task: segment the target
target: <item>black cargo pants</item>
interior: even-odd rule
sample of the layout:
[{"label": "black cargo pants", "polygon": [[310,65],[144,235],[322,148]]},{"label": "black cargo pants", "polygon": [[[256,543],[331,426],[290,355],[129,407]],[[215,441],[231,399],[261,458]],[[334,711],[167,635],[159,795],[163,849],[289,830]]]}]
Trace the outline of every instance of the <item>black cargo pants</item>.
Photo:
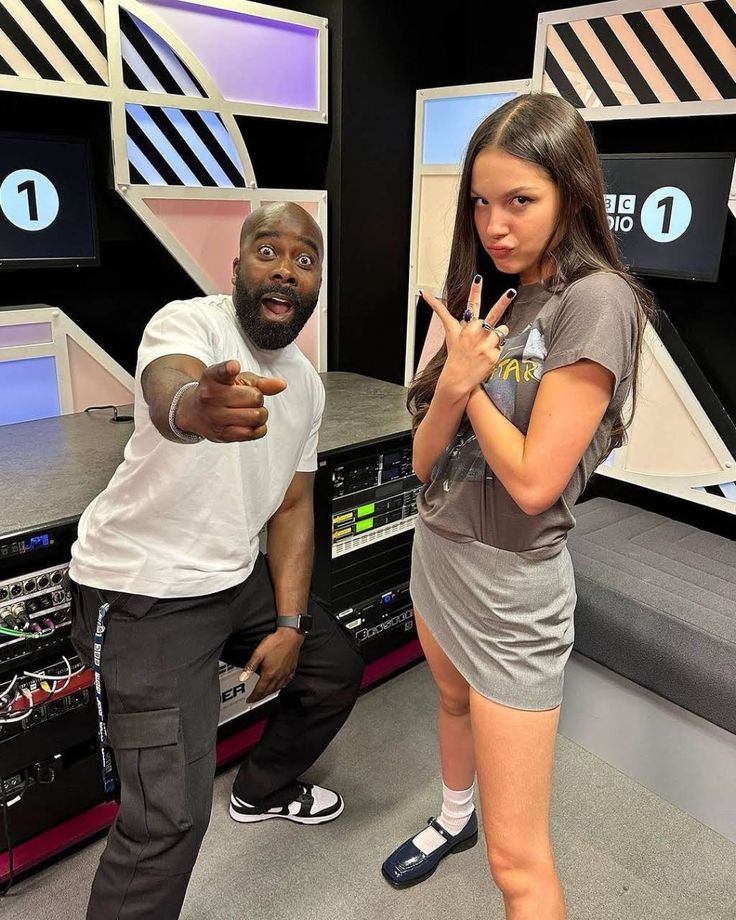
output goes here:
[{"label": "black cargo pants", "polygon": [[[84,663],[91,666],[93,638],[102,601],[110,603],[102,659],[102,674],[108,709],[107,726],[120,780],[120,807],[95,877],[87,913],[88,920],[172,920],[178,918],[194,863],[210,819],[220,696],[218,672],[219,659],[242,668],[259,642],[275,629],[275,598],[265,558],[260,554],[253,572],[243,584],[208,596],[162,600],[136,595],[105,592],[72,583],[73,607],[72,641]],[[294,680],[280,693],[264,735],[240,767],[233,789],[246,801],[266,807],[288,798],[297,778],[321,755],[347,718],[358,696],[363,664],[350,635],[314,601],[309,602],[315,626],[303,643]]]}]

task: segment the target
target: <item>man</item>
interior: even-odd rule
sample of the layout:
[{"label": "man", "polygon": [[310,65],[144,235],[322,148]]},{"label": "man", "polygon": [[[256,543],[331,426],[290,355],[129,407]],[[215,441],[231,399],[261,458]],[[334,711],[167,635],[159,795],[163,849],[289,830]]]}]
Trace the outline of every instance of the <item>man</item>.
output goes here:
[{"label": "man", "polygon": [[[244,668],[241,680],[259,673],[251,702],[281,690],[265,734],[240,767],[230,802],[230,816],[244,824],[277,817],[311,825],[335,819],[344,807],[339,794],[296,780],[321,754],[347,718],[358,693],[363,664],[346,631],[309,598],[314,546],[313,483],[325,390],[317,373],[293,341],[315,308],[322,277],[323,243],[319,227],[303,209],[289,202],[257,210],[245,221],[233,270],[233,293],[170,303],[149,321],[139,350],[135,394],[135,430],[109,486],[82,515],[70,570],[74,603],[73,641],[84,662],[93,663],[95,634],[104,635],[100,671],[107,703],[107,732],[120,780],[120,807],[92,887],[87,920],[176,919],[210,815],[219,706],[218,659]],[[268,522],[267,561],[259,552],[259,533]]]}]

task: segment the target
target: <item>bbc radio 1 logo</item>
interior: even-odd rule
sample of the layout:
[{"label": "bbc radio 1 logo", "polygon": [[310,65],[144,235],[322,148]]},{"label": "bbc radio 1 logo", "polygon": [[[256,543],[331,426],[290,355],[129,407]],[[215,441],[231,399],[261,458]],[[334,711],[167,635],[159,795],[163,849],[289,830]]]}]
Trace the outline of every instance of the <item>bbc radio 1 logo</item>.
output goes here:
[{"label": "bbc radio 1 logo", "polygon": [[605,205],[610,229],[615,232],[629,232],[633,229],[636,203],[636,196],[628,194],[605,194]]},{"label": "bbc radio 1 logo", "polygon": [[[682,236],[688,228],[692,219],[692,204],[687,194],[677,187],[668,186],[655,189],[643,203],[639,216],[641,228],[648,237],[656,242],[671,242]],[[613,232],[627,233],[634,229],[637,217],[636,208],[637,195],[629,194],[608,194],[604,197],[609,226]]]}]

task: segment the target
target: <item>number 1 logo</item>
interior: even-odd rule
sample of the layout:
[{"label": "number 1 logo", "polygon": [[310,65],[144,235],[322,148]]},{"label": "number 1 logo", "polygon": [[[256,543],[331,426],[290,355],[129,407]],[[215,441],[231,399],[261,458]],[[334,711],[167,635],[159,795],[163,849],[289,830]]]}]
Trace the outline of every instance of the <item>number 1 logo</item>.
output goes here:
[{"label": "number 1 logo", "polygon": [[58,193],[53,183],[43,174],[34,170],[22,169],[10,173],[0,185],[0,207],[5,217],[18,228],[30,231],[37,231],[45,229],[53,223],[59,212],[60,203]]},{"label": "number 1 logo", "polygon": [[692,205],[687,193],[676,187],[662,187],[651,193],[643,204],[641,214],[641,223],[646,234],[653,240],[659,242],[670,242],[679,238],[689,227],[692,217]]}]

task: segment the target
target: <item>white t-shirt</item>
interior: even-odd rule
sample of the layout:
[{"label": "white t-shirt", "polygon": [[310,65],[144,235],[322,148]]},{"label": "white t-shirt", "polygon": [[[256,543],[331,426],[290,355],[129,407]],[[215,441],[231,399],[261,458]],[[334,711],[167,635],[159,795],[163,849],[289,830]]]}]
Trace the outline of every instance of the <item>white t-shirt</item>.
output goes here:
[{"label": "white t-shirt", "polygon": [[[170,303],[151,318],[139,347],[135,383],[135,430],[125,449],[124,458],[105,490],[88,506],[79,521],[78,538],[72,548],[71,577],[79,583],[102,589],[166,598],[206,595],[231,587],[245,580],[253,569],[259,547],[259,532],[278,508],[296,471],[316,471],[318,435],[326,395],[319,375],[295,343],[276,351],[259,350],[243,336],[230,295],[213,295]],[[174,443],[164,438],[151,422],[141,386],[141,373],[154,359],[171,354],[188,354],[208,366],[233,358],[240,362],[242,370],[287,380],[288,388],[280,394],[264,398],[269,415],[267,436],[256,441],[228,444],[205,441],[196,444]]]}]

